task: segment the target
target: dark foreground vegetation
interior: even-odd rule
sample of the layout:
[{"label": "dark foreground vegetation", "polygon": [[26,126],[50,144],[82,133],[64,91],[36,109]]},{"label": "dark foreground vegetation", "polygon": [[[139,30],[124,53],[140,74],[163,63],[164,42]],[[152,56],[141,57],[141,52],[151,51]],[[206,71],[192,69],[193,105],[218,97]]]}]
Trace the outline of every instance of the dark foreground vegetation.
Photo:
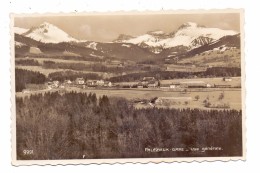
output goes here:
[{"label": "dark foreground vegetation", "polygon": [[[74,92],[61,94],[57,92],[48,93],[16,98],[17,156],[18,160],[37,159],[73,159],[108,158],[128,158],[151,157],[189,157],[242,156],[242,112],[234,110],[216,110],[182,109],[161,109],[157,108],[141,109],[135,109],[127,100],[120,98],[108,98],[106,95],[98,99],[95,94],[77,93]],[[145,152],[145,148],[153,148],[155,147],[182,148],[188,149],[188,151],[182,152]],[[194,152],[189,149],[195,147],[212,147],[221,147],[221,150],[216,151]],[[24,150],[33,150],[32,154],[24,154]]]}]

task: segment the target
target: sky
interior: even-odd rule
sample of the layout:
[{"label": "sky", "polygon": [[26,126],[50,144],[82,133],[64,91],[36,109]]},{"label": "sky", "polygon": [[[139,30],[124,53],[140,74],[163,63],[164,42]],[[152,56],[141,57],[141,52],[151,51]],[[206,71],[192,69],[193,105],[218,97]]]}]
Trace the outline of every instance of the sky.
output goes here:
[{"label": "sky", "polygon": [[125,14],[109,15],[101,14],[97,15],[91,14],[86,15],[58,16],[16,16],[14,19],[14,23],[15,27],[28,28],[40,26],[39,25],[44,22],[48,22],[58,27],[66,32],[71,36],[77,39],[83,40],[96,41],[112,41],[116,39],[120,34],[125,34],[135,36],[141,35],[151,31],[161,30],[167,33],[172,32],[177,30],[179,26],[186,22],[194,22],[207,27],[212,27],[230,30],[234,30],[240,33],[240,17],[239,13],[220,13],[186,14],[142,14]]}]

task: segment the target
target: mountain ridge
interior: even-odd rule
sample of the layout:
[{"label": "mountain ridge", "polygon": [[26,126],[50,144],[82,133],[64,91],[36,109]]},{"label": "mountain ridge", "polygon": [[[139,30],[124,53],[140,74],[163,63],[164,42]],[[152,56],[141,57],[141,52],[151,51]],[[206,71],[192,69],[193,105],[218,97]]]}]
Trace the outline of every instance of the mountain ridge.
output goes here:
[{"label": "mountain ridge", "polygon": [[[186,46],[190,50],[197,47],[202,46],[205,44],[209,44],[213,41],[217,40],[224,36],[239,34],[235,31],[231,30],[224,30],[217,28],[208,28],[199,24],[191,22],[189,22],[182,24],[176,31],[169,33],[165,33],[163,32],[158,35],[155,35],[151,34],[151,31],[146,33],[147,34],[140,35],[136,37],[130,37],[130,39],[124,39],[126,40],[118,39],[114,42],[130,43],[138,45],[145,45],[145,48],[149,47],[152,48],[160,48],[161,52],[162,50],[163,49],[172,48],[178,46]],[[156,51],[158,52],[153,52],[156,53],[160,53],[160,51]]]},{"label": "mountain ridge", "polygon": [[43,23],[37,27],[33,27],[23,34],[23,35],[31,38],[37,41],[39,41],[45,43],[51,43],[70,42],[78,42],[78,40],[72,37],[64,31],[59,28],[56,26],[47,22],[45,22]]},{"label": "mountain ridge", "polygon": [[[206,32],[202,35],[195,34],[195,38],[189,41],[190,46],[180,44],[176,46],[168,47],[165,45],[151,46],[146,41],[138,42],[138,38],[135,43],[130,43],[117,40],[113,42],[101,42],[82,40],[75,40],[62,30],[66,40],[63,40],[64,37],[59,37],[59,39],[51,42],[44,42],[40,39],[30,37],[30,33],[40,28],[40,36],[45,29],[54,28],[56,31],[58,27],[48,23],[44,23],[38,27],[34,27],[24,33],[22,29],[15,34],[15,48],[17,53],[24,54],[30,50],[30,47],[35,47],[40,49],[45,54],[51,55],[52,53],[56,55],[67,51],[73,53],[78,54],[83,57],[116,59],[119,60],[132,60],[137,62],[152,61],[160,63],[163,63],[163,60],[177,57],[180,58],[190,57],[203,52],[220,47],[235,47],[240,50],[239,42],[240,44],[240,34],[232,35],[226,35],[218,40],[207,36]],[[180,39],[179,42],[183,41],[179,38],[187,37],[187,32],[193,32],[193,29],[197,30],[206,29],[206,27],[193,23],[185,23],[179,27],[177,32],[166,33],[160,30],[150,31],[143,35],[142,36],[147,38],[150,41],[156,43],[156,44],[176,36]],[[122,34],[118,38],[125,39],[136,39],[135,37]],[[220,36],[224,34],[217,33],[216,35]],[[216,31],[216,28],[212,30]]]}]

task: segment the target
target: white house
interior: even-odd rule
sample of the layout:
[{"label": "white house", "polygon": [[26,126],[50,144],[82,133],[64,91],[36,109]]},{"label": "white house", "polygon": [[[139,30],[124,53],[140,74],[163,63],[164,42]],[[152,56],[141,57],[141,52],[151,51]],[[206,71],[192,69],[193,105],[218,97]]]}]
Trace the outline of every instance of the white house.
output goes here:
[{"label": "white house", "polygon": [[48,89],[57,88],[59,87],[59,81],[51,81],[53,82],[49,82],[47,83]]},{"label": "white house", "polygon": [[104,80],[98,80],[97,79],[96,84],[100,86],[104,86],[105,83]]},{"label": "white house", "polygon": [[232,78],[228,77],[224,77],[223,80],[224,81],[232,81]]},{"label": "white house", "polygon": [[211,84],[207,83],[206,86],[207,88],[211,88],[213,86]]},{"label": "white house", "polygon": [[65,80],[64,83],[67,84],[72,84],[72,81],[70,80]]},{"label": "white house", "polygon": [[104,86],[111,87],[112,87],[112,83],[109,81],[105,81],[104,84]]},{"label": "white house", "polygon": [[83,85],[85,82],[84,78],[77,78],[76,80],[76,84]]},{"label": "white house", "polygon": [[175,83],[170,84],[170,88],[172,89],[179,88],[180,87],[180,83],[179,82],[175,82]]}]

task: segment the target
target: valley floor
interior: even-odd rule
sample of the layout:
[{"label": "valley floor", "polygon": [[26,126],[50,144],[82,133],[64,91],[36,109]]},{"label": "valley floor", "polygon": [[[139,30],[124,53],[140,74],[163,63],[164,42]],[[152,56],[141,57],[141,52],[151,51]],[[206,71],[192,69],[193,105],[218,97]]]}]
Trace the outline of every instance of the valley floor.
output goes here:
[{"label": "valley floor", "polygon": [[[137,88],[121,89],[111,88],[103,89],[87,88],[83,89],[75,87],[70,87],[72,88],[60,89],[44,90],[36,91],[32,91],[28,93],[17,92],[15,96],[22,97],[28,96],[32,94],[43,93],[51,91],[71,92],[72,91],[87,93],[95,93],[98,98],[106,95],[109,97],[121,97],[125,98],[133,103],[136,108],[160,107],[165,108],[188,108],[211,109],[221,109],[221,105],[227,105],[229,106],[224,108],[240,110],[242,109],[241,92],[241,88],[193,88],[189,89],[185,92],[181,90],[175,90],[156,88],[153,89],[149,88]],[[211,103],[212,107],[205,107],[205,100]],[[218,99],[221,94],[225,95],[222,99]],[[150,103],[151,99],[155,99],[155,103]]]}]

